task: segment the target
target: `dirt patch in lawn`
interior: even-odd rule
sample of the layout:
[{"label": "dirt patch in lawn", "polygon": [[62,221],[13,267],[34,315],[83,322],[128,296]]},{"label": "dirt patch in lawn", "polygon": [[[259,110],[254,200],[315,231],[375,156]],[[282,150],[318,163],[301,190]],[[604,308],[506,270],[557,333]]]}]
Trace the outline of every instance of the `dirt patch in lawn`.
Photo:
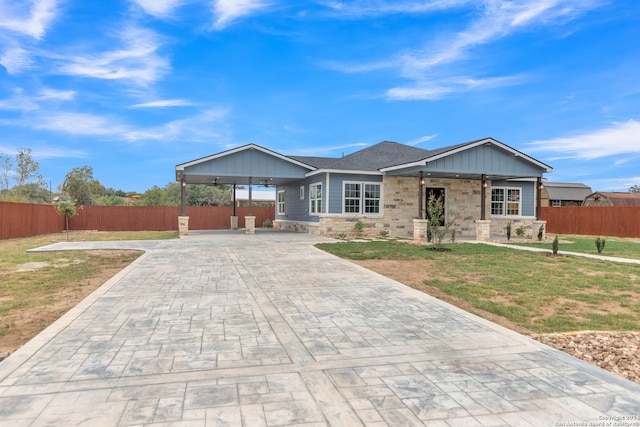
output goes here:
[{"label": "dirt patch in lawn", "polygon": [[[128,265],[134,256],[139,256],[141,252],[109,250],[111,251],[90,251],[94,254],[109,260],[109,264],[105,265],[103,261],[95,273],[77,280],[61,284],[52,288],[30,293],[27,300],[16,296],[4,296],[0,302],[15,307],[0,314],[0,353],[13,353],[19,348],[63,315]],[[88,266],[95,262],[91,260],[85,260],[58,259],[53,262],[36,262],[22,264],[16,267],[16,272],[21,273],[37,272],[51,267],[58,268],[63,268],[70,265],[84,264]]]}]

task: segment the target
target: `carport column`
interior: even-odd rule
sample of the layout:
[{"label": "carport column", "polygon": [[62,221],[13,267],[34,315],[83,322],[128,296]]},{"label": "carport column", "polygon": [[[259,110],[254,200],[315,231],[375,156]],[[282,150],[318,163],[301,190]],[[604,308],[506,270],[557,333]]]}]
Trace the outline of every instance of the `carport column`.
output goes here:
[{"label": "carport column", "polygon": [[490,228],[491,220],[475,220],[476,226],[476,240],[481,241],[490,241]]},{"label": "carport column", "polygon": [[238,218],[236,210],[237,203],[236,194],[236,184],[233,184],[233,214],[230,218],[231,224],[231,229],[234,230],[238,229]]},{"label": "carport column", "polygon": [[254,216],[245,216],[245,222],[246,234],[255,234],[255,221],[256,217]]},{"label": "carport column", "polygon": [[189,218],[186,214],[186,184],[185,177],[183,174],[181,181],[181,208],[180,215],[178,218],[179,235],[183,236],[188,234],[189,224]]},{"label": "carport column", "polygon": [[414,241],[426,240],[427,236],[427,225],[428,221],[425,219],[418,219],[414,218],[413,220],[414,226],[414,230],[413,235]]}]

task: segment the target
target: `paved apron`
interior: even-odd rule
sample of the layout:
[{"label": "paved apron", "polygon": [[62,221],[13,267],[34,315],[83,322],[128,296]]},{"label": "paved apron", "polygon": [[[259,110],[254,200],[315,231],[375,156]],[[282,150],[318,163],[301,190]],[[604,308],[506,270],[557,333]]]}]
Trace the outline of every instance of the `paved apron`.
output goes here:
[{"label": "paved apron", "polygon": [[254,236],[236,232],[195,233],[174,241],[98,242],[57,243],[43,249],[144,248],[145,254],[0,365],[0,425],[21,426],[225,426],[418,426],[551,426],[566,422],[617,420],[640,426],[640,386],[377,274],[312,247],[324,238],[310,235],[258,230]]}]

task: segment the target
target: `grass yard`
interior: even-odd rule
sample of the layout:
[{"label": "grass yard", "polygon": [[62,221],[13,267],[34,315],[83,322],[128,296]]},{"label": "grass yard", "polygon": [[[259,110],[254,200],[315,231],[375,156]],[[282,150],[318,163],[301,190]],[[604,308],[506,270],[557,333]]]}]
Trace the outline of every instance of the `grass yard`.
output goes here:
[{"label": "grass yard", "polygon": [[[71,251],[28,253],[27,250],[61,241],[67,241],[67,234],[58,234],[6,240],[0,241],[0,353],[14,351],[70,309],[114,275],[140,256],[140,251]],[[165,239],[178,237],[176,232],[73,232],[68,235],[70,241],[91,240],[132,240]]]},{"label": "grass yard", "polygon": [[[399,241],[386,241],[330,243],[317,245],[322,249],[344,258],[352,260],[402,282],[492,320],[504,319],[507,326],[516,325],[521,332],[542,333],[588,330],[615,331],[640,330],[640,265],[624,264],[570,256],[554,256],[550,253],[537,253],[479,244],[461,243],[443,245],[451,252],[437,252],[425,250],[425,246]],[[629,241],[619,247],[607,241],[604,255],[640,258],[640,245]],[[570,244],[560,244],[560,251],[597,251],[592,239],[576,238],[576,246],[569,249]],[[543,246],[550,249],[550,244]]]},{"label": "grass yard", "polygon": [[[605,238],[606,243],[604,249],[600,255],[625,258],[640,259],[640,238],[636,239],[627,239],[626,238]],[[563,236],[559,236],[559,252],[575,252],[589,254],[598,255],[595,243],[595,237],[573,236]],[[550,249],[551,245],[549,243],[527,242],[514,242],[512,244],[522,246],[526,246]],[[547,238],[553,238],[555,235],[547,235]]]}]

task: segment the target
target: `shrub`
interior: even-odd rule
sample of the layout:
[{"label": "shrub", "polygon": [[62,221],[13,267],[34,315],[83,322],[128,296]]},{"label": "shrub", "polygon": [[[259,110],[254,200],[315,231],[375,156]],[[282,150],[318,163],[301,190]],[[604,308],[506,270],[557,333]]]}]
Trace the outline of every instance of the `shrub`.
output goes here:
[{"label": "shrub", "polygon": [[595,243],[597,250],[597,251],[600,255],[604,249],[606,241],[600,237],[598,237],[595,239]]},{"label": "shrub", "polygon": [[538,240],[538,241],[542,241],[544,233],[544,224],[539,227],[539,228],[537,236]]},{"label": "shrub", "polygon": [[363,231],[364,227],[364,223],[363,225],[362,221],[358,220],[354,225],[354,229],[357,235],[361,235]]},{"label": "shrub", "polygon": [[556,254],[557,256],[559,243],[558,236],[556,235],[553,241],[552,246],[552,251],[555,256]]},{"label": "shrub", "polygon": [[512,223],[510,222],[508,222],[506,228],[506,233],[508,242],[509,241],[511,237],[512,225]]},{"label": "shrub", "polygon": [[523,224],[516,229],[516,235],[520,236],[518,237],[523,237],[525,234],[525,228]]},{"label": "shrub", "polygon": [[264,222],[263,221],[262,227],[267,228],[272,228],[273,226],[273,224],[271,220],[267,218]]}]

